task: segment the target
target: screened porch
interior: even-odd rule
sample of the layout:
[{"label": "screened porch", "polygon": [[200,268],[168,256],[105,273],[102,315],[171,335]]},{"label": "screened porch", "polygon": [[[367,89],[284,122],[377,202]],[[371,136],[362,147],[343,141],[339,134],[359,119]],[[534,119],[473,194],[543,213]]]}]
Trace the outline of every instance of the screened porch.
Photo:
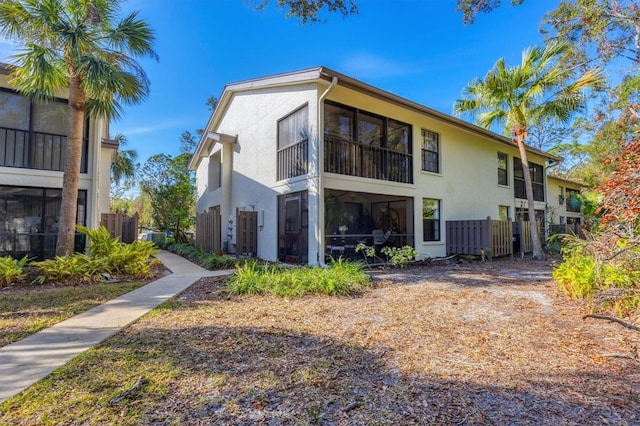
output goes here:
[{"label": "screened porch", "polygon": [[325,261],[335,258],[342,257],[348,259],[363,260],[363,254],[355,251],[359,243],[372,246],[378,251],[387,246],[400,247],[407,245],[414,247],[414,227],[413,198],[389,195],[326,189],[325,194]]}]

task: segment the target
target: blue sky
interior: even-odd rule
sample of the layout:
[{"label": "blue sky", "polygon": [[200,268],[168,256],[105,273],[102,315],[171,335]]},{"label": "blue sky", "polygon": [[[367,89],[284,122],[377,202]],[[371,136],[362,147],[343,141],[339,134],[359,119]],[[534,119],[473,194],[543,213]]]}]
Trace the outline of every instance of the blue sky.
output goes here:
[{"label": "blue sky", "polygon": [[[541,16],[558,5],[556,0],[530,0],[516,7],[505,5],[488,15],[479,15],[474,25],[463,25],[461,13],[456,12],[456,0],[358,0],[359,14],[344,18],[340,15],[327,15],[327,23],[304,25],[275,7],[257,13],[243,0],[130,0],[123,5],[123,13],[139,9],[140,17],[148,21],[156,35],[155,49],[159,56],[159,62],[144,59],[142,63],[151,81],[151,94],[142,104],[126,107],[124,118],[111,124],[111,134],[124,133],[129,141],[128,148],[137,149],[141,163],[155,153],[178,154],[180,149],[179,135],[186,130],[193,132],[205,126],[210,114],[205,103],[210,96],[219,97],[226,83],[322,65],[408,99],[449,114],[455,100],[461,97],[463,87],[476,76],[483,77],[499,57],[504,57],[509,64],[519,62],[522,49],[543,42],[538,29]],[[12,46],[0,41],[0,61],[6,61]]]}]

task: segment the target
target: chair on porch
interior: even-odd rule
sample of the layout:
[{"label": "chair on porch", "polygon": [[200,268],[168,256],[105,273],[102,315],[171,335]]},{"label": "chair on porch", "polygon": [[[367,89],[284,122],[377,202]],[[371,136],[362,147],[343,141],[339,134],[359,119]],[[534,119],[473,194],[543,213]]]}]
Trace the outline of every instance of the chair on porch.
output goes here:
[{"label": "chair on porch", "polygon": [[372,231],[374,247],[377,249],[383,247],[388,241],[390,237],[394,230],[394,226],[390,226],[386,232],[380,229],[376,229]]}]

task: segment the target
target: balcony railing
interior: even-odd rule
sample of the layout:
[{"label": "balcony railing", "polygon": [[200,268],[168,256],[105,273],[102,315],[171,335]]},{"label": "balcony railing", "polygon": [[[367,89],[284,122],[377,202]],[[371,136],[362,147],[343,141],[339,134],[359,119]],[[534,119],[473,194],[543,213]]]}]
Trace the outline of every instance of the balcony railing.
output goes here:
[{"label": "balcony railing", "polygon": [[277,179],[281,180],[303,175],[308,173],[308,141],[306,140],[296,144],[288,146],[278,151],[277,158]]},{"label": "balcony railing", "polygon": [[[63,171],[65,162],[65,150],[67,139],[66,135],[62,135],[0,127],[0,166],[33,169],[57,171]],[[81,173],[87,173],[87,154],[88,140],[84,138],[81,165]]]},{"label": "balcony railing", "polygon": [[325,135],[325,153],[324,160],[326,172],[403,183],[413,183],[413,171],[412,155],[384,148],[367,145],[352,141]]}]

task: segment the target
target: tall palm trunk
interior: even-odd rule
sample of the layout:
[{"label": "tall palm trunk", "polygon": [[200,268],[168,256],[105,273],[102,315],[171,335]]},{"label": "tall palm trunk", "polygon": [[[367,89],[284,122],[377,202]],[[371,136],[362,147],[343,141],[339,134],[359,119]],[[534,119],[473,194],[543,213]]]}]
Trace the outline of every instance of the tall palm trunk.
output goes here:
[{"label": "tall palm trunk", "polygon": [[63,178],[62,198],[56,250],[56,255],[61,256],[73,254],[74,250],[75,230],[80,169],[82,153],[84,118],[86,102],[86,96],[82,86],[82,79],[71,71],[69,90],[69,131],[65,152],[65,166]]},{"label": "tall palm trunk", "polygon": [[525,185],[525,190],[527,199],[529,220],[531,225],[531,236],[533,248],[532,258],[535,260],[540,260],[544,259],[544,255],[539,237],[534,204],[534,196],[531,175],[524,141],[527,133],[522,130],[515,130],[515,137],[520,153]]}]

